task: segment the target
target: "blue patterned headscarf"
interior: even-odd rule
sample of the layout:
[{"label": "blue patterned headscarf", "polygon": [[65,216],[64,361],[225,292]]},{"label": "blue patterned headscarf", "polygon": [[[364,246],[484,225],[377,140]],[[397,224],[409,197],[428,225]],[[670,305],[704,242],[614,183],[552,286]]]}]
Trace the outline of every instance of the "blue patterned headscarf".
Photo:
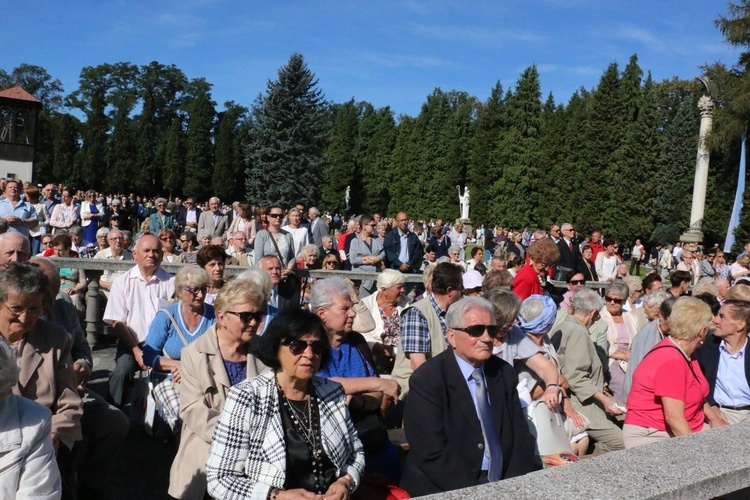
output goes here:
[{"label": "blue patterned headscarf", "polygon": [[555,321],[557,312],[557,307],[553,299],[546,295],[532,295],[523,301],[541,300],[543,303],[543,309],[541,314],[533,320],[527,321],[519,315],[520,328],[525,333],[536,335],[542,335],[547,333],[552,327]]}]

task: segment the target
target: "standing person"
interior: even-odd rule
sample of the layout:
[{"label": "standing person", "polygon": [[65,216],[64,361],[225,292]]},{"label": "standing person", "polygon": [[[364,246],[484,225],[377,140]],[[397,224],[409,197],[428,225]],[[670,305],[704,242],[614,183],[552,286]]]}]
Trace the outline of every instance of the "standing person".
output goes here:
[{"label": "standing person", "polygon": [[598,281],[598,277],[594,263],[592,259],[593,249],[588,245],[582,245],[581,254],[577,264],[576,270],[584,275],[585,280],[590,281]]},{"label": "standing person", "polygon": [[580,250],[578,241],[575,238],[575,230],[572,224],[568,223],[564,223],[561,227],[561,237],[557,242],[557,246],[560,253],[560,258],[556,266],[555,279],[561,281],[565,279],[569,272],[574,271],[580,258]]},{"label": "standing person", "polygon": [[279,205],[274,205],[268,208],[268,228],[257,232],[254,247],[254,256],[256,265],[260,266],[260,262],[265,256],[272,255],[278,257],[282,264],[282,277],[286,279],[294,268],[296,264],[294,252],[294,242],[292,234],[282,231],[283,210]]},{"label": "standing person", "polygon": [[291,208],[288,213],[288,219],[289,223],[281,228],[292,235],[294,243],[294,254],[297,259],[300,255],[302,248],[310,243],[308,227],[300,227],[301,217],[300,211],[296,208]]},{"label": "standing person", "polygon": [[437,258],[445,257],[449,257],[449,249],[451,245],[451,237],[444,233],[442,226],[436,225],[432,230],[432,235],[428,242],[428,244],[436,248],[437,252]]},{"label": "standing person", "polygon": [[188,197],[185,202],[183,207],[177,212],[177,222],[184,232],[197,233],[198,221],[201,214],[201,210],[195,204],[193,197]]},{"label": "standing person", "polygon": [[[379,239],[372,237],[376,224],[370,215],[363,215],[360,219],[362,230],[360,234],[351,244],[349,253],[353,271],[374,272],[379,270],[381,261],[385,259],[385,252]],[[363,280],[359,288],[359,294],[360,298],[364,298],[375,292],[375,280]]]},{"label": "standing person", "polygon": [[323,237],[328,234],[328,229],[324,220],[320,216],[320,211],[315,207],[310,207],[308,211],[309,225],[309,241],[319,247],[321,247]]},{"label": "standing person", "polygon": [[209,211],[206,211],[200,214],[197,230],[198,234],[207,234],[211,237],[223,237],[229,226],[228,217],[220,211],[221,204],[219,198],[215,197],[211,197],[208,204]]},{"label": "standing person", "polygon": [[[118,229],[114,229],[107,233],[107,239],[109,247],[96,253],[94,259],[115,260],[133,260],[133,256],[131,252],[125,249],[123,233]],[[125,271],[117,271],[105,270],[99,280],[99,285],[104,296],[108,298],[112,283],[117,277],[125,273]]]},{"label": "standing person", "polygon": [[33,185],[25,189],[26,201],[33,206],[37,214],[37,223],[28,227],[31,244],[31,249],[32,255],[36,255],[42,251],[41,242],[42,238],[46,233],[46,226],[49,216],[46,211],[45,203],[39,201],[39,189]]},{"label": "standing person", "polygon": [[227,233],[230,237],[234,236],[236,232],[242,232],[245,236],[247,246],[253,246],[256,235],[256,226],[251,207],[249,203],[245,202],[240,202],[237,209],[238,215],[234,217]]},{"label": "standing person", "polygon": [[424,364],[412,376],[410,396],[405,409],[404,426],[410,449],[401,486],[414,496],[419,496],[478,485],[528,473],[534,469],[534,440],[529,431],[516,389],[518,378],[510,365],[493,355],[493,335],[499,330],[494,321],[492,304],[480,297],[468,297],[457,302],[449,309],[447,317],[447,338],[450,348]]},{"label": "standing person", "polygon": [[5,197],[0,200],[0,218],[4,219],[8,226],[8,232],[17,232],[28,238],[30,237],[29,228],[38,224],[38,216],[35,207],[31,204],[25,201],[21,200],[21,188],[19,182],[14,180],[10,180],[6,182],[4,190]]},{"label": "standing person", "polygon": [[463,223],[458,219],[457,219],[452,230],[450,231],[449,235],[452,245],[460,245],[460,261],[465,261],[465,250],[467,246],[468,240],[468,236],[464,229]]},{"label": "standing person", "polygon": [[408,215],[404,212],[399,212],[396,217],[396,223],[397,227],[388,233],[384,245],[384,249],[386,253],[386,267],[397,270],[403,273],[418,273],[422,263],[423,248],[416,234],[408,230]]},{"label": "standing person", "polygon": [[162,256],[160,241],[153,235],[147,234],[138,239],[133,255],[137,264],[131,270],[116,278],[112,284],[109,298],[102,321],[111,325],[119,340],[116,355],[116,364],[109,381],[110,393],[116,406],[122,407],[127,400],[126,388],[132,384],[133,374],[138,368],[147,369],[143,361],[142,347],[148,334],[149,327],[158,310],[166,304],[174,294],[174,277],[159,267]]},{"label": "standing person", "polygon": [[635,275],[640,275],[640,268],[641,264],[645,259],[647,254],[645,249],[641,242],[640,238],[636,240],[631,252],[631,262],[629,272],[629,274],[633,274],[635,268]]},{"label": "standing person", "polygon": [[156,211],[149,216],[149,227],[151,234],[157,234],[163,229],[168,229],[172,230],[174,226],[174,216],[167,211],[167,200],[164,198],[159,198],[155,199]]},{"label": "standing person", "polygon": [[98,208],[95,197],[96,194],[94,190],[88,190],[85,194],[85,198],[80,207],[81,225],[83,229],[83,239],[86,241],[96,241],[96,237],[100,222],[104,214]]},{"label": "standing person", "polygon": [[52,226],[52,234],[56,235],[63,230],[68,230],[78,223],[79,219],[79,209],[74,203],[72,188],[67,187],[62,190],[62,202],[55,206],[50,218],[50,226]]},{"label": "standing person", "polygon": [[616,243],[611,239],[608,238],[603,241],[604,250],[598,253],[595,258],[595,264],[596,272],[600,281],[611,282],[615,280],[617,276],[618,266],[619,262],[616,253]]},{"label": "standing person", "polygon": [[600,231],[594,231],[591,236],[591,240],[589,245],[592,249],[592,253],[591,262],[595,264],[597,256],[600,252],[604,251],[605,247],[602,241],[602,236]]}]

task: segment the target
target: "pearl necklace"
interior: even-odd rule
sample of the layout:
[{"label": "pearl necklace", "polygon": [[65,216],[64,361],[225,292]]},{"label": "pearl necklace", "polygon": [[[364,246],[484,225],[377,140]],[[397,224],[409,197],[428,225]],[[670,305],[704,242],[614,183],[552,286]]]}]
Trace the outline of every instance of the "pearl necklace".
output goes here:
[{"label": "pearl necklace", "polygon": [[279,385],[278,388],[280,399],[291,419],[294,427],[302,437],[311,453],[313,474],[315,477],[315,486],[318,494],[322,495],[326,490],[322,456],[323,456],[322,443],[319,422],[313,417],[318,415],[318,402],[314,391],[311,387],[310,395],[304,404],[304,409],[298,409],[295,404],[288,399]]}]

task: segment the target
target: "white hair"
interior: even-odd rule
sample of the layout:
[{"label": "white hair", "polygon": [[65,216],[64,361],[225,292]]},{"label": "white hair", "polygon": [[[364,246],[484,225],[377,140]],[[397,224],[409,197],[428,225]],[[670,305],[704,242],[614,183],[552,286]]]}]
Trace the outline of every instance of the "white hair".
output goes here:
[{"label": "white hair", "polygon": [[388,289],[397,284],[405,284],[405,276],[399,271],[392,269],[385,269],[378,275],[377,282],[377,289]]},{"label": "white hair", "polygon": [[270,301],[273,284],[269,275],[261,269],[257,268],[250,268],[237,275],[235,279],[249,282],[255,285],[256,288],[262,290],[264,297],[264,302],[267,303]]},{"label": "white hair", "polygon": [[494,313],[494,306],[490,301],[482,297],[470,296],[461,299],[450,306],[446,315],[446,323],[449,328],[458,328],[464,326],[464,316],[471,310],[479,309],[488,312],[492,318],[492,324],[495,324]]}]

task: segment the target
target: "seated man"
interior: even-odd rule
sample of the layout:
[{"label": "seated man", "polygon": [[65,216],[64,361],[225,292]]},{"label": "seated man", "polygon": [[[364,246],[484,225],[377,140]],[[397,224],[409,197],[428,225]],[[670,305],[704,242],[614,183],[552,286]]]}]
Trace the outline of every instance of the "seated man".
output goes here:
[{"label": "seated man", "polygon": [[[96,253],[94,259],[115,260],[122,260],[129,261],[133,260],[133,254],[129,251],[125,249],[124,242],[124,237],[122,233],[119,229],[112,229],[107,234],[107,239],[109,247]],[[99,281],[100,291],[107,299],[113,282],[117,277],[125,273],[125,271],[116,271],[104,270]]]},{"label": "seated man", "polygon": [[409,396],[404,415],[404,428],[410,447],[403,478],[400,485],[414,497],[483,484],[525,474],[534,470],[534,439],[531,434],[516,389],[518,378],[511,365],[493,355],[493,337],[497,332],[492,304],[481,297],[467,297],[451,305],[447,315],[447,338],[450,348],[427,361],[411,375]]},{"label": "seated man", "polygon": [[235,231],[227,241],[228,245],[226,252],[229,257],[226,263],[228,265],[237,265],[247,267],[254,265],[254,258],[252,252],[247,252],[247,237],[244,231]]},{"label": "seated man", "polygon": [[282,280],[282,268],[279,258],[273,255],[268,255],[261,258],[260,267],[270,276],[272,283],[272,289],[269,304],[276,308],[279,313],[292,308],[299,308],[300,304],[300,295],[301,291],[299,281],[292,276]]},{"label": "seated man", "polygon": [[748,334],[750,327],[750,302],[739,300],[726,300],[713,321],[714,332],[708,334],[704,342],[696,351],[696,356],[708,382],[710,389],[707,401],[711,408],[706,408],[706,415],[714,427],[715,416],[723,424],[733,424],[747,421],[750,416],[750,357],[747,352]]}]

